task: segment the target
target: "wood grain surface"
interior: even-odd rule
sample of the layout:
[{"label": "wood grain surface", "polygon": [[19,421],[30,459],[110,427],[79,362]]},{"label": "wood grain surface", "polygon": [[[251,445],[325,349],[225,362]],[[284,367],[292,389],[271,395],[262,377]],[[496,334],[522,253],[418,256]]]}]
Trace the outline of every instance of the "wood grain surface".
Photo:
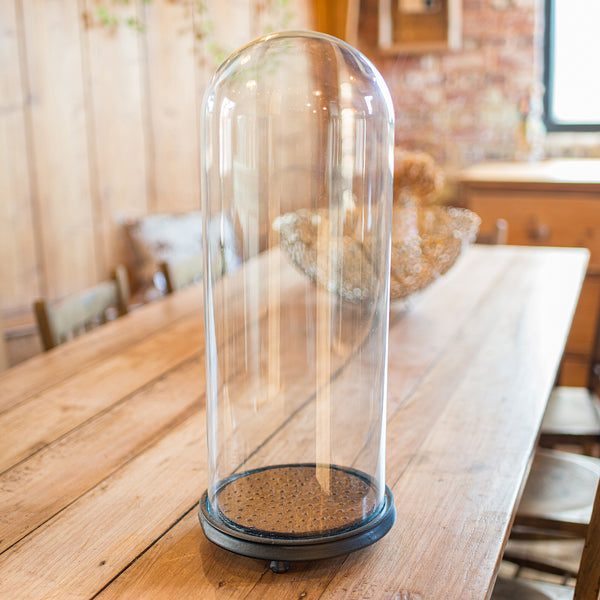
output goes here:
[{"label": "wood grain surface", "polygon": [[[0,597],[13,599],[168,598],[288,598],[417,600],[450,598],[463,600],[488,598],[517,502],[529,468],[547,398],[562,353],[588,259],[586,250],[489,246],[470,248],[449,273],[408,303],[391,307],[389,359],[386,480],[394,494],[398,519],[390,533],[374,545],[351,554],[322,561],[293,564],[286,575],[273,575],[266,562],[237,556],[207,542],[197,519],[198,499],[207,485],[201,285],[188,288],[140,309],[0,375]],[[255,449],[261,458],[285,457],[289,428],[313,427],[308,403],[289,419],[274,418]],[[281,275],[281,301],[309,284],[285,262]],[[240,320],[234,318],[230,328],[240,327],[243,304],[234,273],[221,288],[239,304]],[[351,445],[354,415],[349,411],[347,444]],[[278,264],[271,255],[261,256],[260,264]],[[258,327],[269,326],[260,314]]]},{"label": "wood grain surface", "polygon": [[587,386],[593,341],[600,308],[600,240],[595,232],[595,224],[600,222],[600,161],[596,159],[551,159],[537,162],[482,163],[460,171],[460,201],[478,214],[482,218],[481,231],[490,232],[499,218],[507,221],[507,243],[518,245],[584,247],[591,251],[588,269],[561,366],[560,381],[562,385]]}]

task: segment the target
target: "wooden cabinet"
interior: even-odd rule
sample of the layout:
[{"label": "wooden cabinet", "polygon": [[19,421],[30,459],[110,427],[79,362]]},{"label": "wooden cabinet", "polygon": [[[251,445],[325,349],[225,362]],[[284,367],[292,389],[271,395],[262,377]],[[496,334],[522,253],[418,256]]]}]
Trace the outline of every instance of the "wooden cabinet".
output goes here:
[{"label": "wooden cabinet", "polygon": [[440,50],[455,50],[461,48],[462,29],[461,25],[462,17],[462,2],[458,0],[379,0],[379,25],[378,29],[379,47],[382,52],[391,54],[428,52]]},{"label": "wooden cabinet", "polygon": [[536,163],[491,163],[476,165],[462,171],[459,177],[460,201],[480,215],[482,219],[481,232],[492,231],[497,219],[502,218],[508,222],[508,244],[529,245],[585,247],[590,250],[590,262],[563,359],[560,381],[563,385],[586,385],[600,302],[600,160],[581,160],[569,159],[543,161]]}]

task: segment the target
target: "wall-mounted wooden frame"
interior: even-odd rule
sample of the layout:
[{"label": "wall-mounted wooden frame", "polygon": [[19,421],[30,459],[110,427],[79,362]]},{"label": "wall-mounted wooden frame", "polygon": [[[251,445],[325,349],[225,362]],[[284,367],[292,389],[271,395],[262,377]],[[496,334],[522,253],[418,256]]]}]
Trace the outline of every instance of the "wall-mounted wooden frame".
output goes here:
[{"label": "wall-mounted wooden frame", "polygon": [[358,41],[358,25],[360,9],[360,0],[313,0],[315,26],[315,30],[330,34],[344,40],[353,45],[357,45]]},{"label": "wall-mounted wooden frame", "polygon": [[447,50],[460,48],[462,36],[462,0],[379,0],[379,29],[378,34],[379,48],[386,53],[412,53]]}]

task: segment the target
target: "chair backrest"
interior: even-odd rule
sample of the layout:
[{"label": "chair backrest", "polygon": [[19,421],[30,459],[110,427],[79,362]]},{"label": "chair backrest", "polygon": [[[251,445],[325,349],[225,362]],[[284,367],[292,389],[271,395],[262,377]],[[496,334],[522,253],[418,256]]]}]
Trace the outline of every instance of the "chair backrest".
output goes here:
[{"label": "chair backrest", "polygon": [[595,498],[591,519],[587,530],[585,544],[581,559],[575,587],[574,600],[587,600],[598,599],[600,592],[600,483],[599,483]]},{"label": "chair backrest", "polygon": [[104,323],[112,317],[122,316],[127,313],[129,298],[129,286],[126,268],[120,264],[114,271],[111,279],[55,303],[48,302],[44,299],[37,300],[34,304],[34,311],[43,347],[46,351],[99,325]]},{"label": "chair backrest", "polygon": [[[142,289],[151,287],[153,283],[160,291],[165,291],[162,280],[157,283],[155,276],[159,271],[161,263],[177,263],[191,256],[203,253],[203,216],[201,211],[189,211],[182,213],[171,213],[151,214],[124,222],[126,237],[132,250],[135,267],[133,273],[136,287]],[[230,218],[224,213],[212,215],[207,221],[207,234],[212,252],[211,268],[214,276],[235,270],[240,265],[239,245],[235,228]]]},{"label": "chair backrest", "polygon": [[159,264],[159,268],[165,278],[166,286],[166,292],[169,293],[182,289],[188,286],[201,281],[203,274],[203,258],[202,254],[196,254],[180,261],[163,262]]}]

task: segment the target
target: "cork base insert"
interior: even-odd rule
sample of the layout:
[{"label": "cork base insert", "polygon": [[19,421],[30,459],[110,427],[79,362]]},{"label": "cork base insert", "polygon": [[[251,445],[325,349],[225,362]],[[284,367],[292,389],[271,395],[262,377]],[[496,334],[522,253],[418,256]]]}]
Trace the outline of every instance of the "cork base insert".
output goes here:
[{"label": "cork base insert", "polygon": [[249,472],[225,483],[217,493],[217,504],[221,518],[235,528],[259,534],[299,537],[331,534],[357,525],[369,519],[377,507],[377,497],[376,490],[367,478],[354,472],[336,467],[316,467],[312,465],[283,465]]}]

